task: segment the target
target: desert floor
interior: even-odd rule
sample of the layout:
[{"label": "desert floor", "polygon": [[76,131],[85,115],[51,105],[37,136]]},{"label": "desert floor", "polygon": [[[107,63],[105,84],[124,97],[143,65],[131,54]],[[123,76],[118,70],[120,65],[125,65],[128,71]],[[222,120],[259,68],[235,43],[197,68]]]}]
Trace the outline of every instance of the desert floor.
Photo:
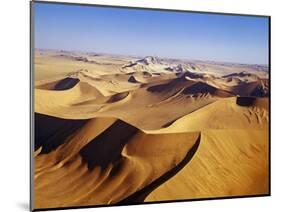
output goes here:
[{"label": "desert floor", "polygon": [[189,61],[151,57],[140,58],[125,56],[37,49],[35,53],[34,89],[35,131],[34,170],[34,182],[35,208],[46,208],[114,204],[130,204],[144,202],[249,195],[260,195],[268,193],[268,172],[269,102],[268,67],[260,65],[250,65],[200,61]]}]

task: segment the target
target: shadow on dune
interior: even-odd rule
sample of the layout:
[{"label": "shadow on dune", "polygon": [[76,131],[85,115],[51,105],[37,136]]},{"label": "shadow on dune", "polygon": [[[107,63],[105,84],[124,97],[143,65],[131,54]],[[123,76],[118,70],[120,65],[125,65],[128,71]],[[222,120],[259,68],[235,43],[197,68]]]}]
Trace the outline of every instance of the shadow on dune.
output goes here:
[{"label": "shadow on dune", "polygon": [[74,87],[80,80],[75,78],[68,77],[66,78],[61,80],[55,85],[53,90],[66,90]]},{"label": "shadow on dune", "polygon": [[147,91],[154,93],[162,93],[166,92],[173,91],[173,92],[178,91],[184,87],[190,84],[185,78],[186,77],[178,77],[178,78],[167,81],[165,81],[165,83],[157,85],[154,85],[147,88]]},{"label": "shadow on dune", "polygon": [[195,84],[188,87],[183,90],[183,94],[190,94],[203,93],[207,93],[214,94],[218,89],[205,83],[199,82]]},{"label": "shadow on dune", "polygon": [[128,80],[128,82],[135,83],[139,83],[134,76],[130,76]]},{"label": "shadow on dune", "polygon": [[199,136],[192,148],[189,151],[183,160],[176,166],[151,183],[142,189],[138,191],[116,204],[117,205],[123,205],[134,204],[143,202],[148,195],[154,190],[162,184],[178,173],[178,172],[190,162],[199,147],[201,135],[199,135]]},{"label": "shadow on dune", "polygon": [[121,92],[123,93],[118,93],[111,96],[106,102],[107,103],[112,103],[117,102],[125,98],[129,95],[129,92]]},{"label": "shadow on dune", "polygon": [[121,157],[121,153],[124,146],[139,130],[135,127],[120,120],[118,120],[106,130],[94,139],[81,149],[80,153],[83,159],[83,161],[87,162],[89,169],[93,169],[95,166],[99,166],[103,168],[107,167],[110,163],[116,163]]},{"label": "shadow on dune", "polygon": [[61,80],[58,80],[50,82],[36,86],[36,88],[46,90],[64,90],[70,89],[74,87],[80,80],[75,78],[68,77]]},{"label": "shadow on dune", "polygon": [[212,95],[223,97],[228,97],[233,96],[233,93],[230,92],[225,90],[219,89],[210,85],[206,83],[200,82],[198,82],[184,89],[182,93],[186,95],[191,95],[201,93],[208,93]]},{"label": "shadow on dune", "polygon": [[236,104],[240,106],[249,106],[253,105],[256,99],[255,97],[237,97],[236,100]]},{"label": "shadow on dune", "polygon": [[77,120],[63,119],[46,115],[35,113],[35,150],[36,150],[41,147],[42,147],[41,153],[48,153],[51,151],[55,149],[60,145],[64,143],[68,137],[75,133],[75,131],[82,127],[88,120]]},{"label": "shadow on dune", "polygon": [[268,80],[263,79],[265,80],[260,80],[253,82],[245,82],[238,84],[240,85],[234,86],[232,88],[232,92],[236,94],[236,95],[254,97],[268,97],[269,95],[269,89]]},{"label": "shadow on dune", "polygon": [[214,95],[222,97],[228,97],[233,96],[233,93],[228,91],[217,88],[207,83],[196,81],[191,80],[184,78],[187,76],[191,76],[194,78],[199,78],[203,76],[195,75],[194,75],[190,72],[192,74],[188,75],[187,73],[182,74],[182,72],[178,77],[178,78],[170,80],[170,81],[165,83],[151,86],[147,88],[147,91],[154,93],[165,93],[172,92],[176,93],[182,90],[181,94],[186,95],[206,94],[208,93]]}]

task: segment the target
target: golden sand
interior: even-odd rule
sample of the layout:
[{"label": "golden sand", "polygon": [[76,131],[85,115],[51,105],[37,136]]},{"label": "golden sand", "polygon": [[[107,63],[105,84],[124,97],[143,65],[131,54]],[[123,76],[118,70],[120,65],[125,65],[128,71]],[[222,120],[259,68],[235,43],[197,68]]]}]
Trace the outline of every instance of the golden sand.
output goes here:
[{"label": "golden sand", "polygon": [[[34,179],[35,209],[46,208],[114,204],[128,204],[144,202],[249,195],[268,194],[268,73],[255,70],[252,66],[243,67],[244,72],[240,72],[241,66],[211,63],[187,63],[176,68],[172,61],[142,60],[133,60],[127,57],[102,55],[91,56],[86,54],[71,52],[43,51],[37,50],[35,56],[35,124]],[[183,72],[176,72],[183,67]]]}]

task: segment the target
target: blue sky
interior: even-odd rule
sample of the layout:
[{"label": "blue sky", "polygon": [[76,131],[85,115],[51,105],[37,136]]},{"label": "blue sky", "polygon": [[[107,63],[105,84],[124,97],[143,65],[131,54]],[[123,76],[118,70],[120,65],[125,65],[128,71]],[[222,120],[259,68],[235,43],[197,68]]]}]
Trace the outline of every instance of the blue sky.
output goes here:
[{"label": "blue sky", "polygon": [[192,13],[172,12],[130,9],[111,8],[56,4],[35,3],[35,48],[41,48],[71,50],[141,56],[146,56],[150,55],[171,58],[209,60],[256,64],[268,64],[268,19],[263,17],[236,16]]}]

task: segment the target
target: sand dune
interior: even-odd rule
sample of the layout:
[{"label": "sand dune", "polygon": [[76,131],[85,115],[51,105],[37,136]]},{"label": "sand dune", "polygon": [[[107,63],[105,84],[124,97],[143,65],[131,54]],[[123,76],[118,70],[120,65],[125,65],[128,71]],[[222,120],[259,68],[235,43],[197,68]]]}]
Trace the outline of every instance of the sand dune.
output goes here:
[{"label": "sand dune", "polygon": [[[199,133],[187,133],[165,134],[154,135],[144,133],[137,128],[120,120],[115,121],[111,118],[98,118],[88,121],[68,139],[66,143],[60,145],[56,150],[46,154],[40,154],[36,156],[35,169],[35,178],[38,186],[35,186],[35,193],[38,198],[35,201],[38,208],[47,207],[79,205],[117,203],[135,192],[145,188],[153,182],[162,177],[165,173],[174,168],[183,161],[191,149],[199,138]],[[99,198],[91,199],[92,195]],[[74,187],[70,186],[74,182],[76,182]],[[125,184],[129,179],[130,183]],[[174,141],[172,144],[170,140]]]},{"label": "sand dune", "polygon": [[[262,129],[266,129],[268,121],[268,108],[262,107],[259,103],[259,101],[264,101],[258,99],[253,102],[251,106],[247,106],[245,107],[237,105],[236,98],[225,98],[227,99],[222,99],[198,109],[195,111],[175,121],[170,127],[161,129],[154,132],[161,133],[169,133],[193,131],[197,131],[207,129]],[[269,103],[264,103],[267,105]],[[267,99],[264,100],[267,101]]]},{"label": "sand dune", "polygon": [[138,58],[74,52],[45,50],[36,52],[35,63],[35,72],[36,78],[34,92],[35,125],[34,174],[35,209],[45,208],[113,204],[130,204],[142,202],[247,195],[268,194],[268,155],[269,89],[268,74],[264,66],[181,60],[152,57]]},{"label": "sand dune", "polygon": [[[142,129],[155,129],[160,128],[170,122],[214,101],[219,97],[231,96],[231,94],[208,85],[201,82],[186,80],[184,76],[177,79],[163,80],[142,86],[141,88],[125,92],[113,94],[110,96],[103,96],[101,89],[97,89],[87,82],[80,81],[77,85],[70,89],[62,91],[35,89],[35,97],[37,100],[35,106],[35,110],[41,113],[52,116],[70,119],[75,119],[79,118],[88,119],[98,116],[111,116],[123,119],[137,126]],[[132,116],[139,111],[144,115],[151,116],[155,116],[155,122],[152,120],[143,120],[142,116]],[[175,111],[171,111],[167,106],[174,106],[177,105],[185,106]]]},{"label": "sand dune", "polygon": [[209,198],[216,197],[250,195],[264,194],[268,192],[268,160],[268,149],[267,142],[268,135],[266,130],[227,130],[207,130],[202,133],[200,145],[194,157],[189,164],[182,169],[179,173],[152,192],[146,197],[145,201],[161,201],[177,199],[177,200],[184,199]]}]

